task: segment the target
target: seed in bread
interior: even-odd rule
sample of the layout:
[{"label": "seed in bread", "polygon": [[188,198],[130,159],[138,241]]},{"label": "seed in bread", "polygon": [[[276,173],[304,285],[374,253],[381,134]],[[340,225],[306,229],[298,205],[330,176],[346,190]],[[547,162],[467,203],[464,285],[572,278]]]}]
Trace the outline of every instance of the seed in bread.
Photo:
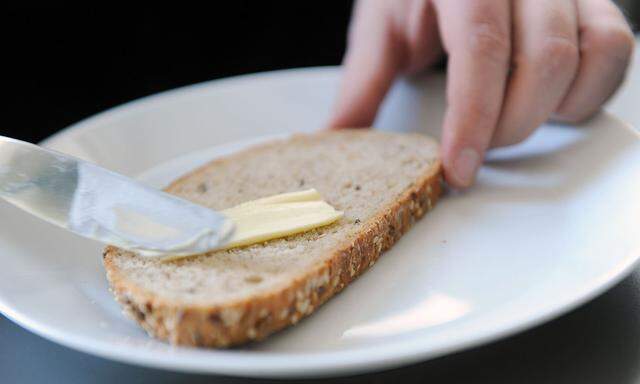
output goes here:
[{"label": "seed in bread", "polygon": [[133,253],[113,247],[105,249],[104,260],[108,279],[118,302],[149,334],[175,344],[214,347],[225,347],[263,338],[303,319],[377,261],[380,254],[393,245],[411,225],[434,205],[441,192],[441,171],[437,142],[423,135],[386,133],[370,130],[346,130],[297,136],[251,148],[212,162],[178,180],[168,187],[169,192],[216,210],[223,210],[243,202],[281,193],[316,188],[327,202],[345,214],[337,223],[308,232],[245,247],[213,252],[169,263],[140,257]]}]

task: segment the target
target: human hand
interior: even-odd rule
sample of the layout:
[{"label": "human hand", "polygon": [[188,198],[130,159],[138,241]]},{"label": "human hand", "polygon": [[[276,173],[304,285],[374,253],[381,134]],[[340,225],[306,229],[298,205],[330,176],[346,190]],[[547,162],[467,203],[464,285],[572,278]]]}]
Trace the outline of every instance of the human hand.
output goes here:
[{"label": "human hand", "polygon": [[567,122],[579,122],[596,113],[622,82],[634,45],[634,37],[621,11],[609,0],[361,0],[356,3],[350,28],[348,49],[344,61],[344,74],[336,108],[330,123],[331,127],[365,127],[372,124],[383,98],[398,75],[421,71],[440,59],[445,52],[448,56],[447,106],[442,135],[442,161],[448,183],[454,187],[470,187],[487,148],[515,144],[525,139],[540,125],[550,118]]}]

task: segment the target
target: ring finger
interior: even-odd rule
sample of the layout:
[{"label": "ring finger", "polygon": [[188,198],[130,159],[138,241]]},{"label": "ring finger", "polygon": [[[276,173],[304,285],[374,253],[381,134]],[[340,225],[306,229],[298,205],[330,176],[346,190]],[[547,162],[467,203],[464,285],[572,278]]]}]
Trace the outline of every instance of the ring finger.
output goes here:
[{"label": "ring finger", "polygon": [[530,135],[536,127],[545,122],[561,102],[576,74],[579,60],[577,10],[574,0],[518,0],[513,3],[513,48],[512,59],[514,67],[507,87],[505,100],[500,119],[492,140],[492,146],[503,146],[518,143]]}]

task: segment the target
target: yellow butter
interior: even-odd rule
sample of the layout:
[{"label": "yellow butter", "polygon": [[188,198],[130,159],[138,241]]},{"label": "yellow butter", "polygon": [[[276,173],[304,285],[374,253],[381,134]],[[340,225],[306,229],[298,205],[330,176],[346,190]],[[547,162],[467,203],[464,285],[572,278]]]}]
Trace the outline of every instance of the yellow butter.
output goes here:
[{"label": "yellow butter", "polygon": [[343,212],[337,210],[323,200],[320,194],[315,189],[281,194],[246,202],[221,212],[235,223],[235,231],[230,240],[222,249],[226,249],[252,244],[296,234],[333,223],[343,216]]}]

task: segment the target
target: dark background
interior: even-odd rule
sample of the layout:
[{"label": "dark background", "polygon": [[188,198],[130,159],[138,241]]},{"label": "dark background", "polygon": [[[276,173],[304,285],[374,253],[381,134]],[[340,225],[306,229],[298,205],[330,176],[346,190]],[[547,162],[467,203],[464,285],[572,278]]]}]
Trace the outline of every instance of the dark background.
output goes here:
[{"label": "dark background", "polygon": [[[162,8],[156,5],[148,8],[112,7],[99,9],[63,8],[32,8],[5,12],[0,18],[0,27],[4,42],[0,51],[6,64],[2,88],[8,100],[0,127],[0,134],[36,142],[69,125],[91,115],[127,101],[168,89],[203,81],[246,73],[296,67],[339,64],[345,49],[346,33],[353,1],[341,0],[311,1],[216,1],[208,8]],[[638,0],[618,0],[625,3],[629,16],[638,15],[640,8]]]},{"label": "dark background", "polygon": [[161,91],[193,83],[246,73],[295,67],[339,64],[345,48],[345,39],[352,1],[334,0],[318,2],[296,1],[250,1],[212,2],[213,6],[199,9],[159,9],[154,5],[152,10],[126,8],[102,10],[64,9],[34,9],[8,12],[2,25],[4,40],[2,61],[9,64],[3,89],[9,101],[0,129],[0,134],[34,142],[39,141],[53,133],[81,119],[127,101]]}]

